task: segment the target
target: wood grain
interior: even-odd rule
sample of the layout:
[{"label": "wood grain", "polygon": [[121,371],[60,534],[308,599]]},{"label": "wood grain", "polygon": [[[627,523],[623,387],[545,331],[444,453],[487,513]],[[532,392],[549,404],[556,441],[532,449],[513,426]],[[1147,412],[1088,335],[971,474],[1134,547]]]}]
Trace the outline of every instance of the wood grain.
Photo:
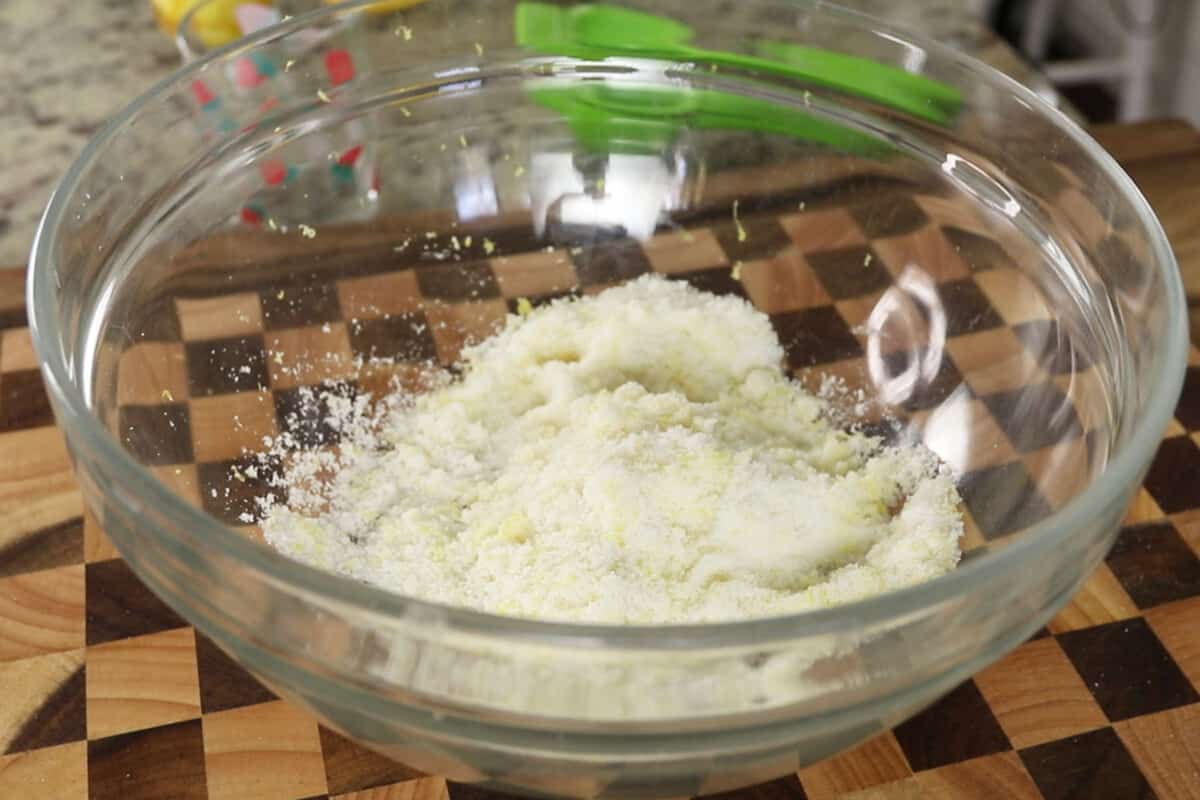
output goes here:
[{"label": "wood grain", "polygon": [[1025,644],[998,663],[976,675],[975,681],[1014,747],[1022,748],[1073,735],[1105,725],[1107,720],[1054,638],[1043,638]]},{"label": "wood grain", "polygon": [[429,777],[360,791],[333,795],[331,800],[446,800],[449,796],[446,780],[436,777]]},{"label": "wood grain", "polygon": [[243,800],[250,797],[272,800],[322,794],[326,792],[326,781],[320,741],[316,723],[310,715],[282,701],[276,701],[255,706],[210,714],[203,718],[205,760],[210,800]]},{"label": "wood grain", "polygon": [[85,628],[84,616],[85,602],[84,568],[82,564],[20,575],[0,580],[0,662],[83,647]]},{"label": "wood grain", "polygon": [[117,641],[88,648],[86,679],[88,736],[95,738],[168,724],[200,716],[199,684],[194,633],[189,627]]},{"label": "wood grain", "polygon": [[38,369],[39,365],[32,343],[28,327],[4,330],[0,335],[0,372],[11,372]]},{"label": "wood grain", "polygon": [[1115,727],[1122,741],[1159,797],[1174,800],[1200,800],[1200,735],[1200,706],[1193,705],[1148,715],[1118,723]]},{"label": "wood grain", "polygon": [[[0,754],[9,751],[25,730],[26,724],[57,690],[84,666],[84,653],[82,649],[38,656],[0,664],[0,686],[4,687],[5,701],[0,704]],[[30,749],[22,746],[21,750]]]},{"label": "wood grain", "polygon": [[1004,798],[1008,800],[1043,800],[1041,793],[1022,765],[1016,753],[1006,752],[958,763],[919,773],[914,777],[922,792],[922,797],[931,799],[953,797],[974,798]]},{"label": "wood grain", "polygon": [[902,751],[890,730],[848,751],[832,757],[816,765],[801,770],[799,774],[809,800],[825,800],[877,785],[898,781],[911,776],[912,772]]},{"label": "wood grain", "polygon": [[1138,616],[1138,609],[1107,566],[1102,563],[1076,595],[1048,624],[1048,629],[1057,634]]},{"label": "wood grain", "polygon": [[24,800],[85,800],[88,795],[86,742],[81,741],[0,757],[0,797]]},{"label": "wood grain", "polygon": [[83,515],[83,504],[61,434],[54,426],[11,432],[0,437],[0,532],[25,532],[46,528]]}]

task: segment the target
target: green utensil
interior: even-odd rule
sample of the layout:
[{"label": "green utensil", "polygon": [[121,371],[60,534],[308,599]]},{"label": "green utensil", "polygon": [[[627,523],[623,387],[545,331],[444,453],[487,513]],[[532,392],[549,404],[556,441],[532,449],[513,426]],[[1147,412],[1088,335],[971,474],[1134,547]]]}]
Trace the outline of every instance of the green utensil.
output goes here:
[{"label": "green utensil", "polygon": [[654,154],[662,151],[684,128],[750,130],[794,137],[830,146],[847,152],[876,153],[889,149],[887,145],[852,129],[805,113],[756,99],[703,90],[618,87],[598,82],[566,87],[531,89],[531,97],[540,104],[563,114],[577,139],[588,149],[593,151]]},{"label": "green utensil", "polygon": [[764,72],[801,80],[865,98],[942,125],[949,124],[962,106],[961,95],[951,86],[877,62],[811,47],[779,42],[762,41],[755,46],[758,55],[754,56],[697,48],[690,44],[694,33],[690,27],[668,18],[603,4],[584,4],[564,8],[545,3],[527,2],[518,4],[515,17],[517,44],[541,52],[584,59],[601,59],[615,55],[697,62]]}]

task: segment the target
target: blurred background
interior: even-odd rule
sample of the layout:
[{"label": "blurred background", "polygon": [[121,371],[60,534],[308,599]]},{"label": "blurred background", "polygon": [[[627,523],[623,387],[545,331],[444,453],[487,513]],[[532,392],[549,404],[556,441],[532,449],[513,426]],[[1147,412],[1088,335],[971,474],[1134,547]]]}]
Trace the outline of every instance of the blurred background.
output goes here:
[{"label": "blurred background", "polygon": [[[26,258],[38,217],[54,185],[89,138],[110,115],[183,63],[172,34],[193,0],[1,0],[0,19],[0,109],[0,267],[21,267]],[[842,0],[844,4],[920,31],[988,62],[1026,84],[1083,123],[1176,116],[1200,125],[1200,14],[1196,13],[1197,0]],[[236,35],[235,8],[248,0],[212,0],[205,33],[216,45]],[[728,13],[736,16],[740,4],[731,0]]]}]

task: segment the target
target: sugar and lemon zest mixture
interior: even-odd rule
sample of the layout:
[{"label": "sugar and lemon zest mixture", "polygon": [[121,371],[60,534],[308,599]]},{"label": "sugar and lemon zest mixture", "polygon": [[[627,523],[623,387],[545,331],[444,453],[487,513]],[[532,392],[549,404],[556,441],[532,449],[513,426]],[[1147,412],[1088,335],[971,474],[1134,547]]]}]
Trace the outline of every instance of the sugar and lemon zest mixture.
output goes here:
[{"label": "sugar and lemon zest mixture", "polygon": [[647,276],[588,298],[564,300],[509,316],[502,332],[464,350],[462,378],[430,377],[430,391],[414,396],[399,389],[373,406],[368,398],[310,394],[344,437],[338,447],[290,453],[283,479],[288,503],[267,504],[262,525],[267,541],[293,558],[418,598],[521,617],[612,623],[682,623],[752,618],[836,605],[933,578],[952,569],[958,561],[962,523],[953,476],[922,446],[883,447],[877,438],[836,428],[826,402],[803,391],[781,368],[784,354],[768,318],[738,297],[718,297],[678,282]]}]

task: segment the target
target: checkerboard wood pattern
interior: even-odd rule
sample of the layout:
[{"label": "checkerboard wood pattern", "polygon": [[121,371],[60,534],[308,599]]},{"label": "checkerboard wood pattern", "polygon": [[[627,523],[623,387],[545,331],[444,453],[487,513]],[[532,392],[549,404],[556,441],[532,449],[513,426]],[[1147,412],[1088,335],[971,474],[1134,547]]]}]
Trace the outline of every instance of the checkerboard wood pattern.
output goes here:
[{"label": "checkerboard wood pattern", "polygon": [[[453,233],[476,257],[404,264],[400,270],[362,269],[341,280],[239,285],[215,298],[198,291],[177,293],[120,357],[113,418],[128,447],[183,496],[233,525],[242,525],[257,486],[233,477],[244,448],[287,429],[310,443],[331,437],[297,389],[331,377],[353,391],[372,390],[379,378],[348,369],[355,355],[381,354],[406,362],[454,360],[467,337],[486,335],[521,296],[540,302],[573,289],[596,291],[612,280],[655,271],[716,291],[743,294],[771,315],[798,373],[862,374],[863,342],[855,331],[909,260],[938,265],[934,286],[962,311],[946,320],[949,358],[930,382],[929,397],[965,385],[958,414],[997,447],[967,455],[964,493],[971,523],[968,547],[1001,539],[1053,510],[1065,489],[1033,480],[1056,448],[1008,424],[1015,401],[1062,405],[1065,378],[1086,379],[1088,365],[1058,363],[1050,312],[1022,292],[1009,254],[934,196],[895,196],[881,206],[828,197],[801,210],[795,197],[777,194],[735,223],[724,210],[642,245],[614,241],[546,252],[519,227]],[[427,776],[363,750],[277,698],[143,587],[84,508],[39,380],[25,324],[19,275],[0,273],[0,685],[0,798],[354,798],[483,798],[496,793]],[[855,749],[785,779],[734,794],[771,798],[1183,798],[1200,796],[1200,370],[1200,351],[1193,348],[1184,397],[1114,550],[1077,597],[1040,634],[911,720]],[[1189,129],[1168,125],[1110,131],[1106,138],[1135,174],[1158,175],[1161,148],[1200,172],[1200,136]],[[1142,183],[1167,223],[1199,206],[1176,181],[1160,178],[1162,188]],[[1086,408],[1072,407],[1052,436],[1087,452],[1092,423]],[[1176,241],[1189,285],[1200,291],[1200,253],[1184,231]],[[908,416],[932,413],[927,395],[916,394],[895,409]]]}]

